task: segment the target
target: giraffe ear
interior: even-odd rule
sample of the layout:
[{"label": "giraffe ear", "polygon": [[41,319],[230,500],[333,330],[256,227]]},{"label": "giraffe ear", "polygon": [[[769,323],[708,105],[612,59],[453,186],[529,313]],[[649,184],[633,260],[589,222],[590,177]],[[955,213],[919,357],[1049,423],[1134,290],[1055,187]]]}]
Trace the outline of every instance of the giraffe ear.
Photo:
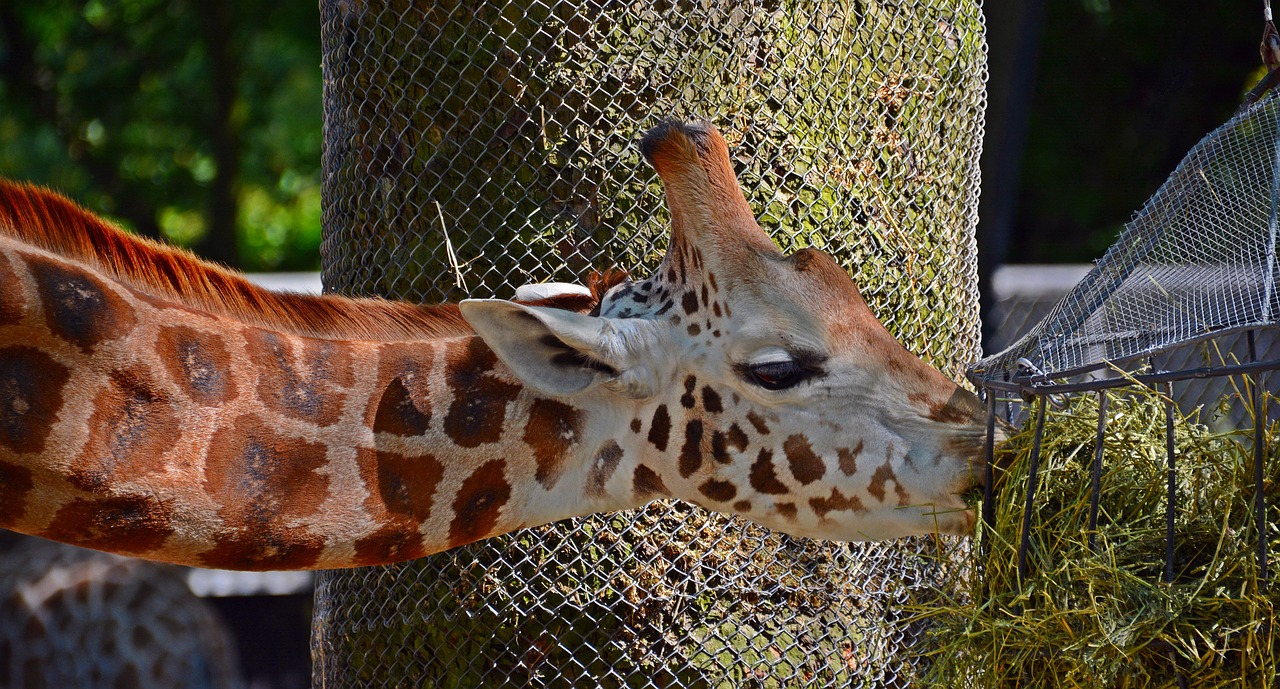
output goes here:
[{"label": "giraffe ear", "polygon": [[629,396],[647,396],[649,386],[640,385],[636,375],[627,375],[631,367],[631,347],[637,339],[626,334],[630,322],[624,324],[620,320],[591,316],[560,309],[530,306],[497,299],[473,299],[460,302],[461,313],[496,355],[527,385],[546,394],[565,396],[580,392],[597,383]]}]

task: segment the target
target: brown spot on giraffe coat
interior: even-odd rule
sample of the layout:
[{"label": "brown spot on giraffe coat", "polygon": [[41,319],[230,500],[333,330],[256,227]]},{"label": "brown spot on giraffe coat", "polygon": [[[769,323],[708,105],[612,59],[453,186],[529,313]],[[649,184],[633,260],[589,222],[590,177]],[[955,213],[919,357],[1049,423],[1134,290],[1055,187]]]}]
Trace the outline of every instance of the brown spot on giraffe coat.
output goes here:
[{"label": "brown spot on giraffe coat", "polygon": [[76,543],[81,546],[125,554],[143,555],[160,547],[173,532],[173,516],[171,504],[146,495],[125,495],[96,499],[78,499],[60,508],[48,528],[39,535],[53,540]]},{"label": "brown spot on giraffe coat", "polygon": [[796,434],[788,437],[784,443],[784,452],[787,457],[792,474],[802,485],[806,485],[822,478],[825,472],[825,465],[814,453],[806,437],[802,435]]},{"label": "brown spot on giraffe coat", "polygon": [[433,508],[436,490],[444,472],[444,466],[430,454],[414,456],[361,448],[356,453],[361,478],[369,494],[364,503],[374,520],[383,524],[379,529],[355,542],[356,562],[363,565],[375,564],[414,558],[426,554],[419,526],[429,518]]},{"label": "brown spot on giraffe coat", "polygon": [[381,394],[372,395],[365,412],[365,423],[378,432],[386,432],[407,437],[419,436],[426,431],[433,416],[432,396],[428,377],[430,361],[422,361],[423,349],[404,343],[387,343],[378,349],[378,376],[375,390],[382,390]]},{"label": "brown spot on giraffe coat", "polygon": [[851,448],[838,448],[837,452],[838,458],[838,462],[841,472],[847,476],[854,476],[857,472],[857,460],[864,448],[864,442],[861,438],[855,447]]},{"label": "brown spot on giraffe coat", "polygon": [[105,384],[94,399],[93,412],[88,421],[88,439],[81,454],[71,463],[71,483],[87,491],[99,490],[163,471],[165,454],[174,447],[182,434],[181,419],[171,401],[155,390],[153,381],[148,380],[146,371],[115,371],[108,376]]},{"label": "brown spot on giraffe coat", "polygon": [[703,422],[699,419],[693,419],[686,422],[685,437],[678,460],[679,471],[682,477],[686,478],[697,472],[702,467],[703,461],[702,443],[703,433]]},{"label": "brown spot on giraffe coat", "polygon": [[483,464],[464,480],[453,503],[454,517],[450,526],[449,547],[455,547],[476,541],[491,535],[497,525],[501,510],[511,497],[511,487],[506,479],[502,461],[492,460]]},{"label": "brown spot on giraffe coat", "polygon": [[42,303],[42,308],[48,328],[57,336],[88,352],[101,342],[123,336],[132,329],[136,319],[133,311],[123,299],[96,277],[81,269],[76,269],[36,254],[22,254],[35,281]]},{"label": "brown spot on giraffe coat", "polygon": [[184,326],[164,327],[159,333],[156,343],[156,352],[163,362],[170,377],[193,401],[205,405],[213,405],[228,401],[236,395],[237,389],[231,373],[231,365],[226,344],[221,336],[203,332]]},{"label": "brown spot on giraffe coat", "polygon": [[856,495],[846,496],[838,489],[833,487],[830,496],[826,498],[811,498],[809,502],[816,515],[821,519],[826,517],[829,512],[851,510],[857,512],[866,511],[861,501]]},{"label": "brown spot on giraffe coat", "polygon": [[567,455],[580,438],[584,416],[579,409],[555,400],[538,398],[531,405],[523,436],[524,441],[532,449],[537,466],[535,479],[547,489],[553,488],[563,471],[563,466]]},{"label": "brown spot on giraffe coat", "polygon": [[46,353],[29,346],[0,347],[0,446],[19,453],[41,452],[63,404],[63,390],[70,376],[70,371]]},{"label": "brown spot on giraffe coat", "polygon": [[15,525],[24,517],[26,496],[34,487],[32,471],[25,467],[5,462],[0,460],[0,495],[4,495],[5,499],[0,501],[0,527],[9,527]]},{"label": "brown spot on giraffe coat", "polygon": [[705,496],[714,501],[721,502],[728,502],[734,499],[737,495],[737,488],[732,482],[715,479],[708,479],[699,486],[699,491]]},{"label": "brown spot on giraffe coat", "polygon": [[750,482],[753,488],[759,492],[764,494],[779,495],[788,493],[790,489],[777,478],[772,459],[772,452],[767,449],[761,449],[750,470]]},{"label": "brown spot on giraffe coat", "polygon": [[616,470],[623,456],[623,449],[612,439],[606,442],[595,455],[588,476],[586,488],[587,495],[594,497],[602,497],[606,495],[606,485]]},{"label": "brown spot on giraffe coat", "polygon": [[386,387],[378,398],[377,406],[372,426],[374,433],[388,433],[404,437],[414,437],[423,435],[429,428],[431,419],[430,399],[424,396],[416,400],[401,378],[395,378]]},{"label": "brown spot on giraffe coat", "polygon": [[735,423],[731,424],[726,437],[728,446],[736,449],[740,452],[745,451],[749,443],[749,439],[745,432]]},{"label": "brown spot on giraffe coat", "polygon": [[254,328],[246,330],[245,339],[246,348],[259,376],[257,395],[265,406],[286,416],[320,426],[330,426],[338,421],[346,395],[339,387],[348,381],[350,364],[343,349],[331,345]]},{"label": "brown spot on giraffe coat", "polygon": [[643,500],[658,495],[669,495],[669,490],[660,476],[646,465],[641,464],[636,466],[633,475],[633,492],[636,497]]},{"label": "brown spot on giraffe coat", "polygon": [[655,411],[650,426],[650,430],[648,434],[648,440],[660,452],[665,452],[668,445],[671,420],[665,404],[658,406]]},{"label": "brown spot on giraffe coat", "polygon": [[709,386],[703,386],[701,394],[704,409],[710,413],[719,413],[723,411],[723,406],[722,401],[718,393]]},{"label": "brown spot on giraffe coat", "polygon": [[697,384],[697,380],[695,376],[690,375],[685,378],[684,385],[685,392],[681,397],[681,405],[687,409],[691,409],[695,406],[696,402],[694,394]]},{"label": "brown spot on giraffe coat", "polygon": [[431,454],[409,456],[398,453],[360,448],[357,453],[357,461],[361,478],[369,494],[364,504],[375,514],[404,517],[418,523],[424,522],[431,516],[437,486],[444,473],[444,465]]},{"label": "brown spot on giraffe coat", "polygon": [[243,532],[220,537],[215,547],[199,555],[200,561],[207,567],[263,571],[276,570],[312,569],[325,548],[323,537],[307,533],[303,528],[290,528],[282,533],[258,534]]},{"label": "brown spot on giraffe coat", "polygon": [[279,429],[271,428],[255,415],[245,414],[215,433],[209,444],[204,477],[205,490],[217,505],[227,533],[218,540],[217,547],[200,556],[205,565],[259,568],[309,566],[323,549],[323,541],[303,528],[287,526],[288,522],[313,516],[329,494],[329,477],[316,471],[327,464],[324,445],[284,434]]},{"label": "brown spot on giraffe coat", "polygon": [[713,459],[718,463],[723,464],[731,464],[732,458],[728,451],[727,436],[722,431],[714,431],[712,435],[711,444],[711,454]]},{"label": "brown spot on giraffe coat", "polygon": [[520,387],[502,380],[493,374],[498,358],[480,338],[473,337],[461,343],[450,343],[445,347],[446,377],[454,396],[444,420],[444,432],[461,447],[471,448],[499,441],[504,425],[507,405],[518,395]]},{"label": "brown spot on giraffe coat", "polygon": [[899,506],[909,506],[910,496],[897,480],[896,475],[888,461],[876,468],[868,487],[868,492],[879,501],[883,503],[886,497],[885,483],[893,480],[895,493]]}]

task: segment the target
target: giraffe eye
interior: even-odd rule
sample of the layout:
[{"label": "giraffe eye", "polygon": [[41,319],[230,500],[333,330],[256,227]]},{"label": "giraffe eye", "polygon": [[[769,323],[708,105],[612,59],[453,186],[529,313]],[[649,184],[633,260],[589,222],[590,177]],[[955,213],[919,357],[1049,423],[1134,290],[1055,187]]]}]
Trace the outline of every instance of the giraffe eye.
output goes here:
[{"label": "giraffe eye", "polygon": [[759,364],[748,367],[745,371],[745,377],[750,381],[768,390],[780,390],[793,387],[812,376],[814,371],[801,365],[797,362],[787,360]]}]

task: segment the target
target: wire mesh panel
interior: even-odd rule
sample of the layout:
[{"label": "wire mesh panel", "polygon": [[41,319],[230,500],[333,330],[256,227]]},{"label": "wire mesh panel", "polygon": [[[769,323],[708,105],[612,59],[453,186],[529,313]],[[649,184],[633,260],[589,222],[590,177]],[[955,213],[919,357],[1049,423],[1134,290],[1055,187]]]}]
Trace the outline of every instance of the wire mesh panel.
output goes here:
[{"label": "wire mesh panel", "polygon": [[[995,303],[992,313],[994,336],[988,348],[997,351],[1005,349],[1025,336],[1042,321],[1092,267],[1084,265],[1056,266],[1006,265],[997,270],[993,283]],[[1215,338],[1174,347],[1152,356],[1148,364],[1156,370],[1177,371],[1204,368],[1214,369],[1246,363],[1256,358],[1264,360],[1280,359],[1280,340],[1273,331],[1259,331],[1253,337],[1254,352],[1249,351],[1249,337],[1246,332],[1230,331]],[[1254,422],[1243,406],[1228,404],[1234,390],[1232,382],[1228,377],[1208,376],[1180,381],[1173,386],[1173,396],[1183,414],[1190,415],[1200,410],[1199,419],[1217,429],[1223,430],[1249,427]],[[1015,404],[1010,412],[1012,420],[1021,421],[1027,412],[1027,407]],[[1280,407],[1272,407],[1269,412],[1272,420],[1280,420]],[[1108,370],[1098,375],[1115,375]],[[1204,289],[1211,289],[1213,284],[1205,284]]]},{"label": "wire mesh panel", "polygon": [[[925,0],[898,2],[565,2],[529,0],[481,3],[321,0],[325,85],[324,276],[327,291],[429,301],[467,296],[510,296],[514,287],[534,280],[581,280],[589,267],[621,266],[644,275],[661,260],[667,223],[657,179],[639,157],[638,136],[664,118],[709,119],[727,136],[748,201],[785,251],[813,245],[831,252],[861,283],[872,308],[905,345],[956,379],[977,353],[978,331],[974,239],[986,58],[979,1]],[[913,634],[902,605],[934,586],[943,547],[930,539],[892,545],[849,546],[800,541],[683,504],[662,503],[640,510],[535,528],[399,566],[327,573],[318,582],[313,652],[318,686],[795,686],[906,686]]]},{"label": "wire mesh panel", "polygon": [[1044,320],[1004,352],[981,361],[972,369],[975,379],[991,380],[1015,373],[1022,358],[1050,379],[1106,369],[1115,364],[1136,361],[1187,343],[1280,323],[1280,293],[1277,289],[1280,191],[1280,98],[1274,91],[1199,142],[1126,227],[1125,231],[1089,274],[1058,303]]}]

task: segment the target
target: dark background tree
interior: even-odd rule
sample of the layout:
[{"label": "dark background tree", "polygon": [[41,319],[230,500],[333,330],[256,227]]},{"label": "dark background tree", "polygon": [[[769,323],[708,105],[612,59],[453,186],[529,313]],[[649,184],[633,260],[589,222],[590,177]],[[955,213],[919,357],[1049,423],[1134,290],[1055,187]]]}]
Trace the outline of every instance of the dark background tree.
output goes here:
[{"label": "dark background tree", "polygon": [[981,231],[999,260],[1018,263],[1083,262],[1098,258],[1122,227],[1198,140],[1224,122],[1239,105],[1241,96],[1262,76],[1257,48],[1263,32],[1261,3],[1190,0],[1010,0],[987,3],[991,58],[991,107],[987,123]]},{"label": "dark background tree", "polygon": [[320,112],[319,21],[315,3],[260,3],[243,0],[53,0],[37,3],[0,3],[0,175],[51,185],[94,209],[112,215],[139,233],[190,246],[207,257],[248,269],[311,269],[318,265]]},{"label": "dark background tree", "polygon": [[1111,2],[1107,0],[1006,0],[986,3],[990,56],[989,105],[982,163],[983,179],[978,235],[984,342],[990,343],[1000,322],[988,316],[995,302],[990,278],[1001,263],[1076,263],[1096,259],[1192,145],[1230,115],[1243,92],[1261,76],[1256,48],[1262,33],[1261,7],[1253,2],[1209,3],[1187,0]]}]

